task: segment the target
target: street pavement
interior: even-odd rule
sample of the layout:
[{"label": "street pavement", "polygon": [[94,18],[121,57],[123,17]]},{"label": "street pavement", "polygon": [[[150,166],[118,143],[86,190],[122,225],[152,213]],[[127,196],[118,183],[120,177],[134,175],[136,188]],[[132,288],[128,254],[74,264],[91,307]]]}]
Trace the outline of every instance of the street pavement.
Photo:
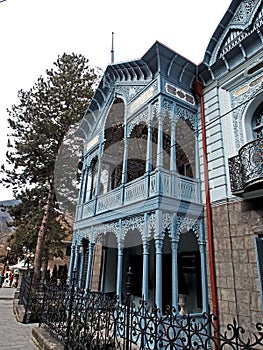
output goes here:
[{"label": "street pavement", "polygon": [[0,290],[0,350],[34,350],[38,349],[35,345],[32,340],[32,328],[38,326],[38,324],[24,324],[17,322],[15,316],[13,312],[13,301],[15,290],[14,288],[2,287]]}]

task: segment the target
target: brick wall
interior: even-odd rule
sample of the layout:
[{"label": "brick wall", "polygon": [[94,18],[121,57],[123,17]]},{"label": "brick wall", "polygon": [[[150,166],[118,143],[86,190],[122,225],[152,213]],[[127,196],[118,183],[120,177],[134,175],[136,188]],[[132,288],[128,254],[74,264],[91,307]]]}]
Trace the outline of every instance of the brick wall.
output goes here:
[{"label": "brick wall", "polygon": [[[212,207],[214,244],[216,271],[217,289],[219,308],[220,324],[232,323],[234,317],[247,330],[252,330],[257,322],[263,319],[258,273],[256,261],[256,252],[254,243],[254,239],[257,234],[255,228],[262,226],[263,230],[263,209],[260,200],[257,199],[248,201],[241,201]],[[209,295],[211,300],[210,289],[209,289]]]}]

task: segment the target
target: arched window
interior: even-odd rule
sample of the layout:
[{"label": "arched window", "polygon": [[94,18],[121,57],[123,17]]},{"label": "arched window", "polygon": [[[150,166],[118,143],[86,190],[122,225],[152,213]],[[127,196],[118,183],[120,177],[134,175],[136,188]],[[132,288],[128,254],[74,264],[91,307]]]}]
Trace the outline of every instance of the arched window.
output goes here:
[{"label": "arched window", "polygon": [[96,156],[91,162],[88,173],[87,182],[87,188],[85,200],[87,201],[90,200],[95,197],[96,191],[97,182],[98,172],[98,157]]},{"label": "arched window", "polygon": [[177,169],[179,174],[192,178],[195,177],[195,138],[193,128],[189,121],[181,118],[177,121],[176,128],[176,163]]},{"label": "arched window", "polygon": [[256,110],[253,116],[252,123],[253,133],[254,139],[256,139],[263,138],[263,103],[261,103]]},{"label": "arched window", "polygon": [[104,132],[104,137],[105,141],[104,146],[104,151],[102,159],[101,171],[100,180],[103,186],[103,194],[121,185],[122,175],[123,156],[124,146],[124,120],[125,106],[123,100],[119,98],[116,98],[109,111],[105,125]]},{"label": "arched window", "polygon": [[127,164],[127,183],[135,179],[144,175],[145,171],[146,160],[147,148],[147,143],[148,127],[144,123],[140,123],[133,128],[129,141],[128,161]]}]

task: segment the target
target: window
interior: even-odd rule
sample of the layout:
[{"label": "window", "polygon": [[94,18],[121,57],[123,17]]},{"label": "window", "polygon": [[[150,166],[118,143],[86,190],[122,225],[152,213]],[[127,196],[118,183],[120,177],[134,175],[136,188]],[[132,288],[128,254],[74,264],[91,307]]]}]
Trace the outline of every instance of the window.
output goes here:
[{"label": "window", "polygon": [[177,121],[176,128],[176,164],[177,170],[180,175],[186,176],[192,178],[196,177],[195,170],[195,138],[193,128],[190,122],[181,118]]},{"label": "window", "polygon": [[256,110],[253,119],[253,130],[254,138],[256,139],[263,138],[263,104],[260,104],[258,108]]},{"label": "window", "polygon": [[122,177],[123,160],[124,152],[124,121],[125,107],[124,102],[121,98],[116,98],[113,103],[108,114],[105,122],[104,133],[104,140],[105,138],[103,155],[101,161],[101,172],[100,176],[101,186],[101,190],[99,194],[105,193],[114,189],[121,185]]},{"label": "window", "polygon": [[91,163],[90,167],[88,171],[87,184],[86,196],[85,199],[86,201],[90,200],[95,197],[96,191],[97,182],[98,170],[98,157],[96,156],[91,162]]}]

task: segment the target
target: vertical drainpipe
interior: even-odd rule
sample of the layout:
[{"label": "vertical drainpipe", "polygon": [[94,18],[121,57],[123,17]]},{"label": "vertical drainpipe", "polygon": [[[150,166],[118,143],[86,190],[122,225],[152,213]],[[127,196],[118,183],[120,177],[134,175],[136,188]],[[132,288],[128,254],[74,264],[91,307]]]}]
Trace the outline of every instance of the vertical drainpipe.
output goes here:
[{"label": "vertical drainpipe", "polygon": [[210,196],[209,185],[208,171],[207,150],[206,136],[205,119],[204,107],[203,86],[201,82],[197,80],[193,85],[195,91],[200,99],[201,116],[202,126],[202,142],[203,148],[204,170],[204,181],[205,185],[206,205],[207,230],[208,234],[209,263],[210,273],[211,288],[212,304],[212,311],[216,318],[215,324],[216,330],[219,326],[218,317],[218,304],[216,283],[215,262],[214,252],[213,237],[212,216]]}]

